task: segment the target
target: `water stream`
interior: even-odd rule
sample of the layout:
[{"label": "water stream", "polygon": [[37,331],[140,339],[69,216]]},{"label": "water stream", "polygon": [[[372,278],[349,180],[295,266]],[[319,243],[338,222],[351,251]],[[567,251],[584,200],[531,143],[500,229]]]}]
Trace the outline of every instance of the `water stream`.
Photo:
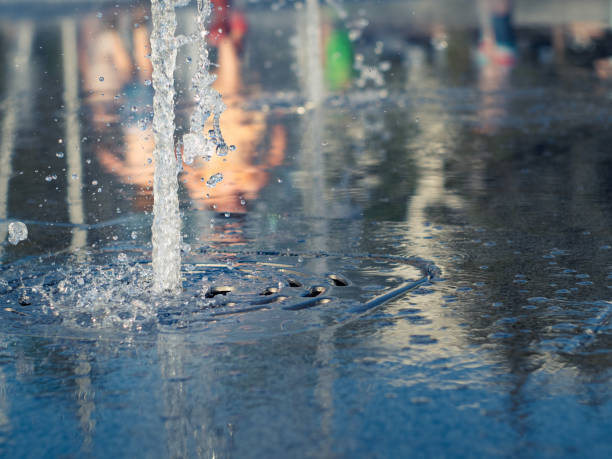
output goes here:
[{"label": "water stream", "polygon": [[178,195],[178,182],[179,164],[175,155],[174,134],[175,129],[174,120],[174,75],[177,51],[175,32],[177,24],[174,1],[152,0],[151,8],[153,27],[151,38],[153,73],[152,83],[155,90],[153,105],[154,110],[153,127],[155,144],[154,157],[155,165],[154,188],[154,217],[152,229],[152,237],[153,251],[152,258],[154,277],[153,289],[160,293],[167,291],[175,292],[180,290],[181,266],[181,222]]},{"label": "water stream", "polygon": [[[152,228],[153,260],[153,288],[156,293],[180,291],[181,285],[181,220],[178,195],[178,174],[181,168],[181,158],[189,165],[199,156],[209,161],[213,155],[224,156],[230,151],[224,140],[219,126],[221,114],[225,108],[218,92],[211,87],[216,78],[209,71],[210,65],[206,40],[208,33],[205,26],[211,10],[210,0],[197,0],[196,31],[192,36],[175,36],[177,24],[175,8],[188,5],[191,0],[151,0],[153,27],[151,38],[153,73],[153,86],[155,90],[153,128],[155,140],[154,219]],[[174,143],[175,126],[174,101],[174,76],[177,52],[180,46],[196,41],[198,51],[197,68],[192,80],[195,102],[195,107],[192,113],[189,132],[183,136],[183,152]],[[220,181],[223,175],[217,174],[207,181],[211,187]],[[204,133],[206,122],[212,116],[213,125],[207,136]]]}]

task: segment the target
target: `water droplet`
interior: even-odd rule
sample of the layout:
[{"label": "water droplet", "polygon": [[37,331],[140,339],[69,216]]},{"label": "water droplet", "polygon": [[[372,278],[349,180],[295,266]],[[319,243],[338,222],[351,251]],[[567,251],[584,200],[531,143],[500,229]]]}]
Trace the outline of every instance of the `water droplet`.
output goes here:
[{"label": "water droplet", "polygon": [[75,173],[74,172],[71,176],[73,180],[74,178],[74,180],[78,179],[78,175]]},{"label": "water droplet", "polygon": [[96,180],[94,180],[90,183],[94,186],[98,185],[98,181]]},{"label": "water droplet", "polygon": [[148,79],[144,81],[145,86],[151,86],[152,83],[150,79],[149,81]]},{"label": "water droplet", "polygon": [[187,63],[191,63],[192,62],[192,58],[188,56],[187,58],[186,56],[186,61]]},{"label": "water droplet", "polygon": [[98,80],[101,82],[105,81],[104,80],[104,77],[103,76],[99,76]]},{"label": "water droplet", "polygon": [[65,157],[64,156],[64,152],[57,152],[56,155],[56,157],[61,158]]},{"label": "water droplet", "polygon": [[216,152],[218,156],[226,156],[228,153],[228,148],[227,144],[223,143],[222,143],[218,145],[217,144]]},{"label": "water droplet", "polygon": [[118,256],[118,261],[121,263],[126,263],[128,260],[128,258],[126,254],[124,253],[120,253]]},{"label": "water droplet", "polygon": [[138,234],[136,231],[132,231],[131,233],[131,237],[134,241],[137,237],[137,233]]},{"label": "water droplet", "polygon": [[208,187],[214,187],[220,182],[223,180],[223,176],[221,172],[214,174],[208,179],[206,183]]},{"label": "water droplet", "polygon": [[8,227],[8,231],[9,235],[8,240],[10,244],[15,245],[24,240],[28,238],[28,230],[26,225],[22,222],[11,222]]}]

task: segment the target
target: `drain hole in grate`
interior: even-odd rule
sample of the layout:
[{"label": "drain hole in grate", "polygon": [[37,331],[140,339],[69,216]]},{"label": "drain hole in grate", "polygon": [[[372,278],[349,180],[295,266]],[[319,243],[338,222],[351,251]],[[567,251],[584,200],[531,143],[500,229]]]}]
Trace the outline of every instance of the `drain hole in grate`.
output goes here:
[{"label": "drain hole in grate", "polygon": [[330,274],[328,277],[332,282],[335,286],[340,286],[344,287],[349,285],[348,281],[342,277],[336,274]]},{"label": "drain hole in grate", "polygon": [[259,294],[265,296],[272,295],[276,293],[278,293],[279,289],[275,287],[268,287],[261,293]]},{"label": "drain hole in grate", "polygon": [[208,298],[212,298],[216,296],[217,295],[227,295],[227,293],[229,293],[234,289],[230,286],[219,286],[217,287],[212,287],[205,293],[205,297]]},{"label": "drain hole in grate", "polygon": [[303,295],[303,297],[313,298],[318,296],[325,292],[326,291],[325,287],[319,286],[313,286],[308,292]]}]

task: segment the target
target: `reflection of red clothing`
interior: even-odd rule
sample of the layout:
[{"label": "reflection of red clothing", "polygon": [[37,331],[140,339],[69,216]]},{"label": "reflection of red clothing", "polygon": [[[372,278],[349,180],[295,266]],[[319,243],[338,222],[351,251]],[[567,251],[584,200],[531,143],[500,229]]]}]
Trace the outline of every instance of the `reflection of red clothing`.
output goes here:
[{"label": "reflection of red clothing", "polygon": [[229,35],[234,40],[237,47],[241,47],[242,43],[242,39],[248,28],[246,19],[243,13],[231,9],[231,0],[212,0],[212,19],[210,25],[209,43],[213,46],[217,46],[221,39]]}]

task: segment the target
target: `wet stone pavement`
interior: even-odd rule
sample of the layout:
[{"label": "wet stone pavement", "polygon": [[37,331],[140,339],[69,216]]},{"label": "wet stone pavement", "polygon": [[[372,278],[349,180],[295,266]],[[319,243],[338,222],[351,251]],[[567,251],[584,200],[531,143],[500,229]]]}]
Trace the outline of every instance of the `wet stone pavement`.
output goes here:
[{"label": "wet stone pavement", "polygon": [[[74,178],[65,89],[68,84],[59,21],[17,22],[1,29],[2,155],[10,159],[0,176],[8,184],[2,201],[0,264],[0,456],[13,457],[609,457],[612,452],[612,165],[612,83],[592,66],[571,59],[579,52],[570,46],[561,60],[552,27],[517,26],[519,44],[515,63],[509,67],[485,63],[478,54],[478,31],[471,25],[395,35],[374,19],[353,43],[355,53],[384,74],[383,84],[353,76],[351,86],[329,93],[321,107],[305,101],[306,84],[300,78],[300,52],[291,45],[302,9],[281,9],[278,29],[267,28],[256,8],[245,10],[251,26],[241,59],[244,86],[226,113],[225,138],[238,146],[225,160],[186,168],[180,178],[183,216],[183,293],[168,298],[151,295],[151,196],[150,95],[144,83],[132,90],[117,90],[117,98],[98,100],[85,88],[86,72],[79,64],[78,143],[83,175]],[[25,222],[28,238],[14,245],[7,241],[8,222]],[[73,15],[77,30],[96,30],[96,11]],[[177,98],[179,126],[187,121],[188,91]],[[180,54],[177,87],[184,87],[189,60]],[[25,74],[6,62],[27,55],[31,64]],[[206,179],[223,170],[224,180],[207,188]],[[270,36],[281,38],[277,53],[269,49]],[[77,205],[82,206],[83,224],[74,220]],[[70,181],[80,180],[77,194],[70,193]],[[349,20],[363,14],[349,7]]]}]

